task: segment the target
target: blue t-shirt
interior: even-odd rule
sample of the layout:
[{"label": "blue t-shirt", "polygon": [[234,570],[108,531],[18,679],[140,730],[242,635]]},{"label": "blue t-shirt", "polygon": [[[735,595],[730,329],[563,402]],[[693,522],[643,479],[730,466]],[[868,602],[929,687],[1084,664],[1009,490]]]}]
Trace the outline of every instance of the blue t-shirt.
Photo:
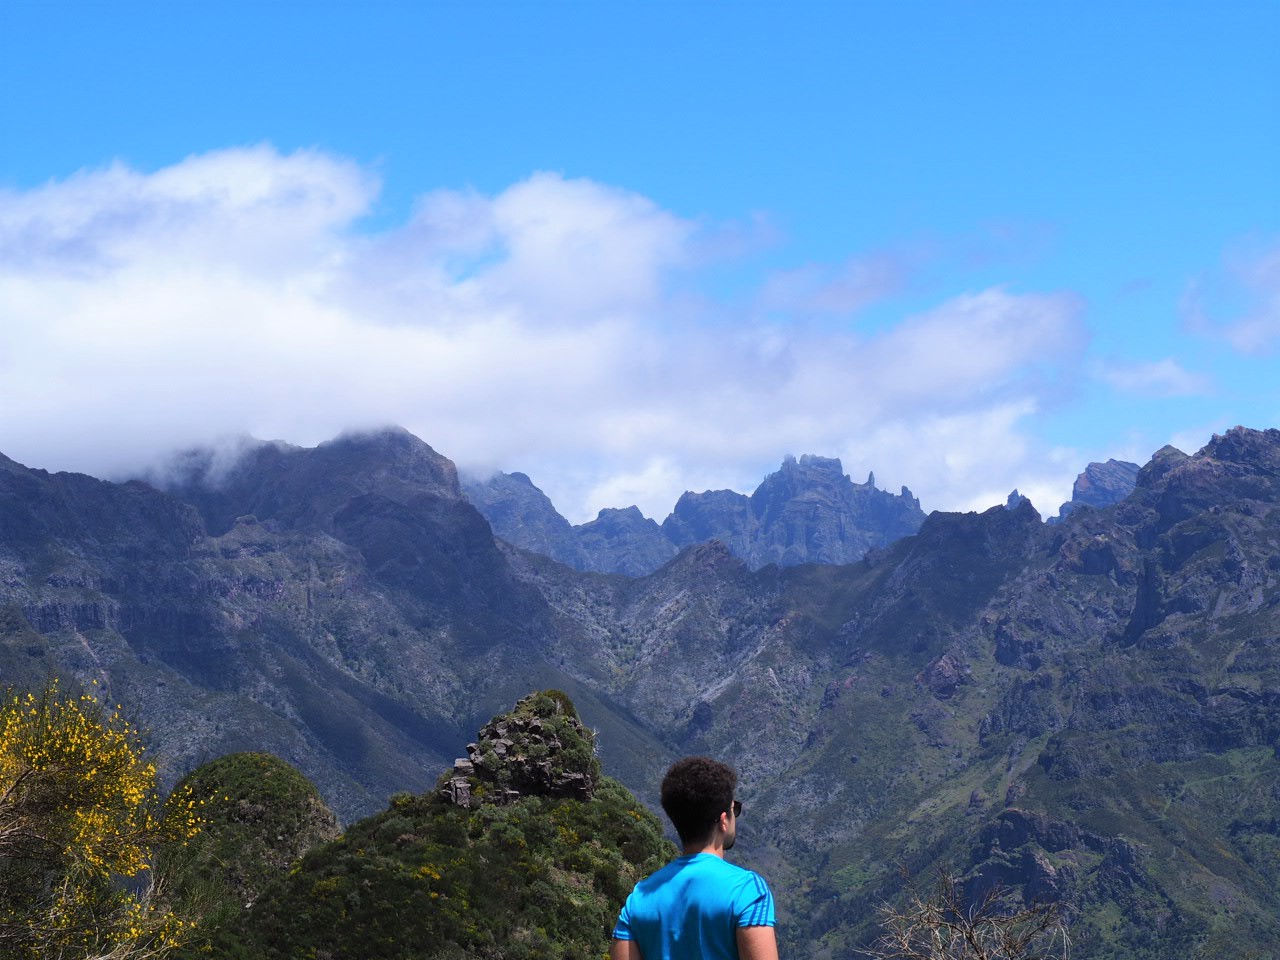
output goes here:
[{"label": "blue t-shirt", "polygon": [[738,960],[736,928],[751,926],[774,926],[775,920],[773,897],[765,881],[756,873],[728,863],[711,853],[680,857],[637,884],[624,905],[612,935],[615,939],[636,941],[645,960]]}]

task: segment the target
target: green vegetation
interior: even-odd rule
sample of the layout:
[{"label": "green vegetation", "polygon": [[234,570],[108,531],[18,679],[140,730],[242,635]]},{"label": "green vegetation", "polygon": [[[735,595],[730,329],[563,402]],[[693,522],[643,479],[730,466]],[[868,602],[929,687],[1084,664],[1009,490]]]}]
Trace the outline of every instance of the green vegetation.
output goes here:
[{"label": "green vegetation", "polygon": [[67,693],[52,679],[41,692],[8,693],[0,701],[0,955],[17,960],[55,957],[59,960],[153,958],[166,954],[185,939],[192,924],[171,912],[157,896],[150,865],[155,852],[196,837],[200,823],[198,804],[184,791],[176,791],[165,804],[158,793],[155,766],[144,758],[138,734],[118,713],[105,710],[92,695]]},{"label": "green vegetation", "polygon": [[[186,845],[166,851],[159,864],[183,915],[199,916],[204,930],[238,917],[247,904],[252,904],[269,884],[317,844],[336,838],[340,832],[335,816],[324,803],[314,785],[296,769],[277,757],[260,753],[238,753],[206,763],[183,778],[177,789],[198,802],[204,822],[204,830]],[[203,936],[197,936],[187,951],[198,955],[207,945]]]},{"label": "green vegetation", "polygon": [[[300,957],[360,960],[423,960],[427,958],[515,960],[599,960],[618,910],[634,883],[675,854],[657,819],[615,780],[599,776],[589,739],[566,696],[553,691],[524,698],[513,712],[495,720],[484,729],[517,729],[537,717],[542,738],[559,744],[548,752],[553,774],[593,769],[598,777],[589,799],[531,794],[499,803],[505,792],[474,790],[470,807],[455,805],[440,793],[393,796],[386,811],[353,825],[342,838],[316,846],[246,910],[219,916],[207,932],[208,940],[190,955],[245,960],[273,960]],[[217,773],[230,773],[241,787],[252,787],[252,754]],[[231,834],[212,827],[216,849],[227,855]],[[509,763],[518,765],[524,755],[514,751]],[[232,799],[225,810],[239,810],[239,799]]]}]

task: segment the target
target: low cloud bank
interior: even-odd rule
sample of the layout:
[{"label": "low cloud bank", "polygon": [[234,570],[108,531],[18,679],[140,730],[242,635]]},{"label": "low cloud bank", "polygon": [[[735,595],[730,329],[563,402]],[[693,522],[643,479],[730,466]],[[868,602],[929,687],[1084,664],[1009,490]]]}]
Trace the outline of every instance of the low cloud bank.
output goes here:
[{"label": "low cloud bank", "polygon": [[[927,509],[968,509],[1000,502],[1014,484],[1051,514],[1083,464],[1072,452],[1048,450],[1028,433],[1030,420],[1076,375],[1084,345],[1083,306],[1071,293],[1019,293],[1001,287],[963,293],[873,332],[859,332],[855,311],[894,295],[906,282],[899,264],[876,253],[835,266],[817,265],[768,276],[740,309],[699,290],[699,278],[727,248],[729,228],[682,218],[634,192],[541,172],[495,195],[443,190],[423,196],[406,224],[374,234],[360,227],[378,194],[376,178],[349,160],[320,152],[280,153],[266,146],[205,153],[151,174],[116,165],[22,192],[0,192],[0,452],[35,466],[117,476],[153,464],[174,450],[243,434],[310,445],[349,429],[400,423],[466,468],[524,470],[576,521],[603,507],[635,504],[662,518],[684,489],[751,488],[789,452],[837,455],[858,480],[870,468],[889,489],[908,483]],[[1161,367],[1129,374],[1177,393],[1181,371]],[[845,323],[795,324],[794,316],[816,310],[849,318]]]}]

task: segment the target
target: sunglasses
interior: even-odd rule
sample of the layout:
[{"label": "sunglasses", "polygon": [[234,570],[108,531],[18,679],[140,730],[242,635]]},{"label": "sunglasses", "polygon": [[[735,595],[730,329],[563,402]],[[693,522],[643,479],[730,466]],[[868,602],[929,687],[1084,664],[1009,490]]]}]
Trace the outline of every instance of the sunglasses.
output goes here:
[{"label": "sunglasses", "polygon": [[[725,812],[729,812],[731,810],[734,817],[740,817],[744,808],[740,800],[734,799],[729,807]],[[720,814],[713,823],[719,822]]]}]

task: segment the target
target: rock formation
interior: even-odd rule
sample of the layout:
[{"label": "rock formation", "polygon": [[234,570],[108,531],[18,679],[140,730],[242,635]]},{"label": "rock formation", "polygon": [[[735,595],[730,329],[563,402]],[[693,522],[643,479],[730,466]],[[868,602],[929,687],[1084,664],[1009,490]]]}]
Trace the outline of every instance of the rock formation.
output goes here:
[{"label": "rock formation", "polygon": [[600,765],[594,754],[594,738],[579,719],[571,702],[560,691],[547,691],[522,698],[511,712],[493,718],[480,729],[477,741],[467,745],[467,757],[459,759],[439,792],[456,806],[468,807],[485,802],[505,805],[527,795],[590,800],[600,776]]},{"label": "rock formation", "polygon": [[586,557],[586,569],[637,576],[642,576],[652,572],[676,555],[678,548],[667,539],[656,522],[643,516],[636,506],[623,509],[606,508],[600,511],[595,520],[575,527],[581,549]]}]

